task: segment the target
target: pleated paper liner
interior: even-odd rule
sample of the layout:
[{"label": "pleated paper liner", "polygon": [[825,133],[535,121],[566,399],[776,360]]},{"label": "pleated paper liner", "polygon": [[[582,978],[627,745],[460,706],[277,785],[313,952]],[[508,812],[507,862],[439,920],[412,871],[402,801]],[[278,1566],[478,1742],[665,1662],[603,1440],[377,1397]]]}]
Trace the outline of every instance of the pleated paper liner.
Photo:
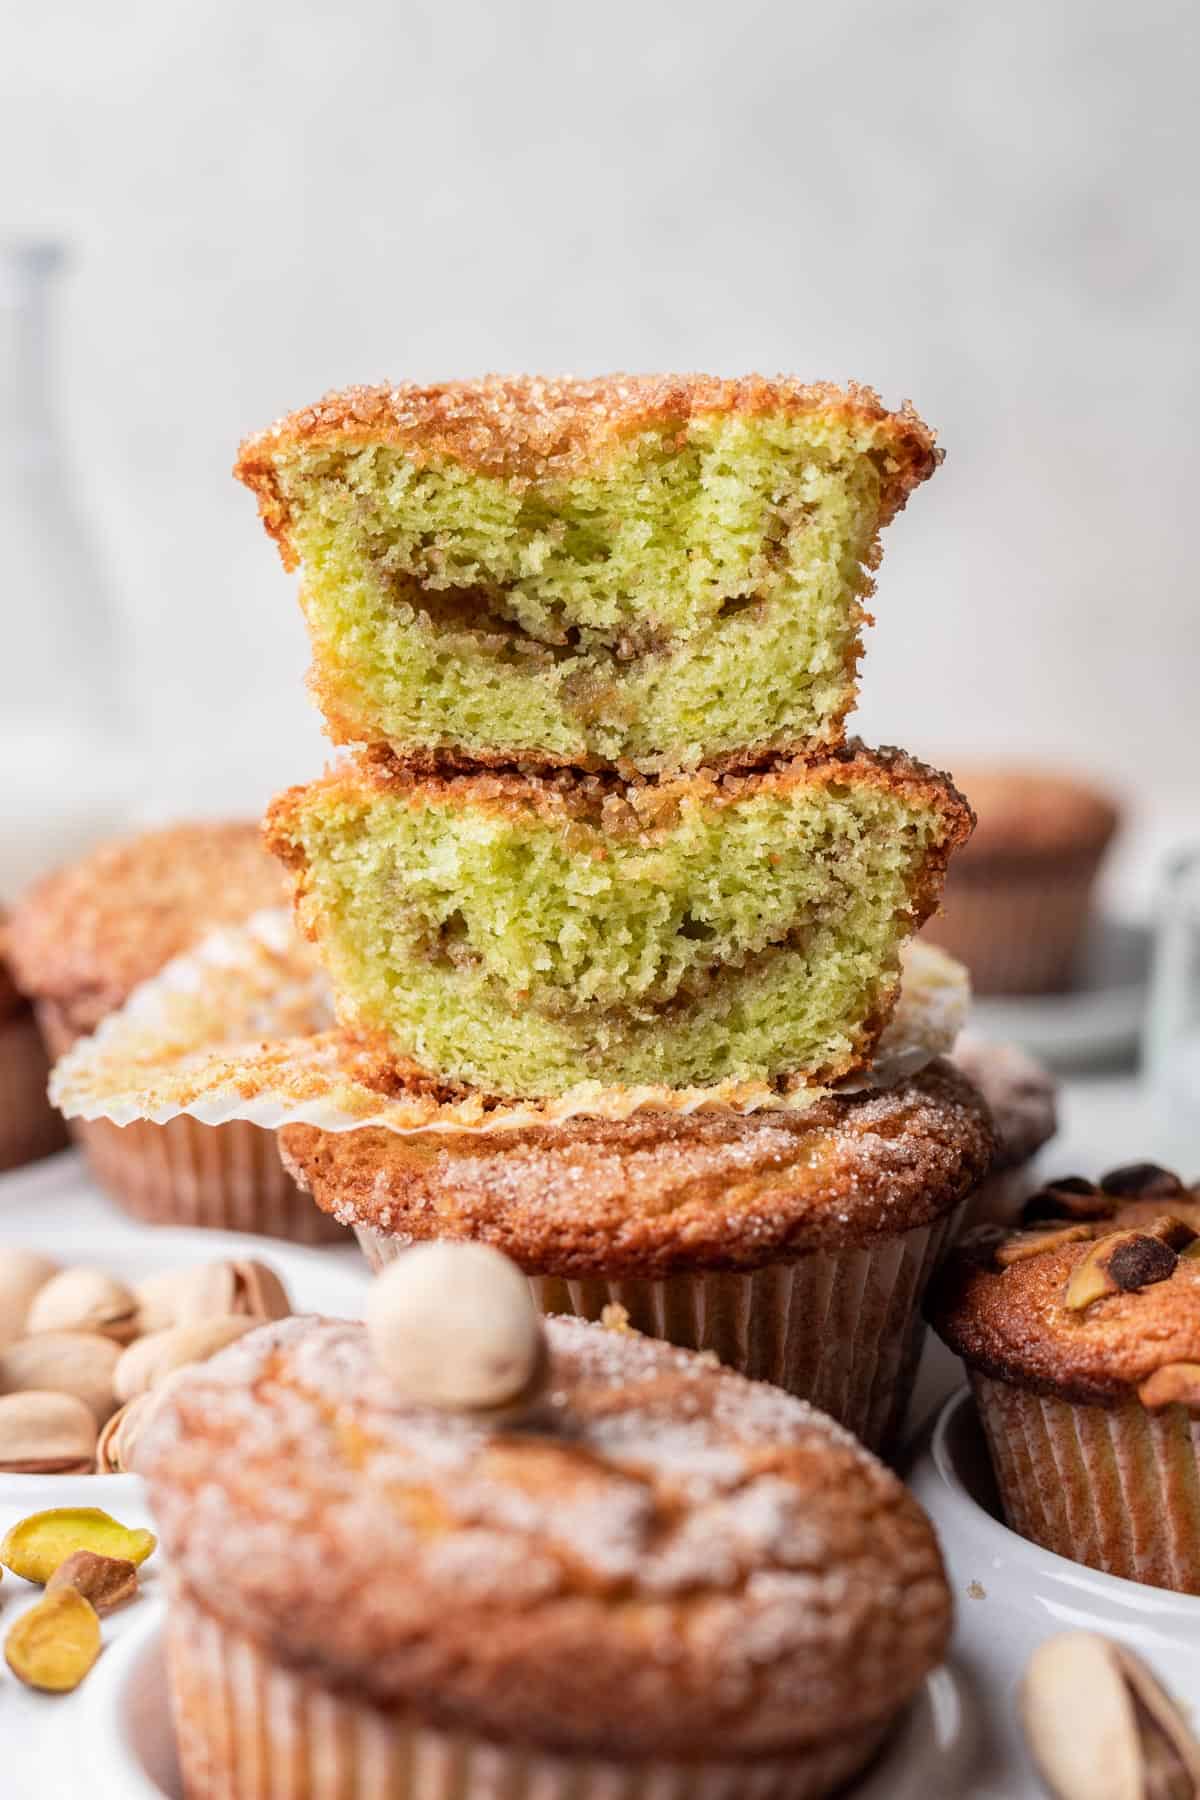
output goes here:
[{"label": "pleated paper liner", "polygon": [[973,1373],[972,1385],[986,1437],[1007,1522],[1016,1532],[1051,1551],[1106,1573],[1188,1594],[1200,1594],[1200,1425],[1179,1405],[1154,1415],[1135,1401],[1108,1408],[1040,1396]]},{"label": "pleated paper liner", "polygon": [[730,1761],[610,1760],[493,1742],[464,1731],[445,1730],[399,1711],[383,1711],[345,1693],[337,1693],[289,1669],[248,1638],[232,1631],[187,1597],[174,1597],[169,1616],[169,1663],[180,1758],[187,1796],[230,1800],[825,1800],[866,1767],[884,1741],[889,1725],[857,1730],[845,1741],[802,1748],[789,1755]]},{"label": "pleated paper liner", "polygon": [[45,1092],[50,1063],[32,1012],[20,1010],[0,1020],[0,1171],[18,1167],[64,1149],[69,1141],[62,1117],[51,1107]]},{"label": "pleated paper liner", "polygon": [[995,857],[951,868],[943,898],[943,909],[930,924],[930,937],[969,968],[978,993],[985,995],[1012,995],[1060,992],[1070,986],[1087,924],[1092,893],[1101,862],[1102,850],[1022,858]]},{"label": "pleated paper liner", "polygon": [[[243,1231],[310,1245],[345,1242],[346,1231],[313,1205],[281,1165],[274,1132],[240,1120],[215,1126],[182,1115],[158,1124],[135,1119],[119,1126],[103,1118],[73,1121],[72,1131],[98,1184],[126,1212],[148,1223]],[[262,974],[272,982],[265,996],[251,989],[237,1018],[240,1024],[287,1019],[314,1027],[328,1022],[329,1010],[321,983],[305,973],[304,951],[288,931],[279,935],[276,958],[266,958]],[[67,1056],[79,1040],[62,1008],[47,1000],[37,1010],[46,1043],[55,1057]]]},{"label": "pleated paper liner", "polygon": [[[90,1038],[73,1047],[54,1070],[51,1096],[69,1118],[165,1123],[183,1113],[209,1126],[240,1120],[273,1130],[290,1123],[307,1123],[332,1132],[373,1125],[396,1131],[493,1131],[584,1116],[623,1119],[644,1108],[685,1115],[710,1106],[742,1111],[807,1107],[826,1089],[800,1088],[783,1093],[766,1081],[744,1081],[680,1090],[651,1085],[614,1088],[588,1081],[553,1099],[498,1102],[476,1093],[450,1099],[414,1089],[383,1094],[366,1079],[373,1060],[329,1023],[329,1000],[311,947],[297,940],[285,911],[260,913],[243,927],[218,932],[142,986]],[[964,971],[943,954],[917,942],[909,947],[899,1001],[869,1070],[841,1087],[890,1086],[951,1048],[965,1016],[969,992]]]},{"label": "pleated paper liner", "polygon": [[[632,1328],[689,1349],[713,1352],[723,1363],[752,1378],[768,1381],[824,1410],[879,1454],[893,1453],[901,1440],[924,1337],[921,1302],[928,1280],[958,1230],[959,1206],[931,1224],[860,1247],[814,1252],[795,1261],[770,1264],[751,1272],[695,1271],[654,1279],[608,1277],[568,1278],[547,1273],[529,1276],[540,1310],[599,1320],[607,1307],[622,1307]],[[368,1260],[376,1270],[402,1253],[406,1242],[363,1227],[355,1228]]]}]

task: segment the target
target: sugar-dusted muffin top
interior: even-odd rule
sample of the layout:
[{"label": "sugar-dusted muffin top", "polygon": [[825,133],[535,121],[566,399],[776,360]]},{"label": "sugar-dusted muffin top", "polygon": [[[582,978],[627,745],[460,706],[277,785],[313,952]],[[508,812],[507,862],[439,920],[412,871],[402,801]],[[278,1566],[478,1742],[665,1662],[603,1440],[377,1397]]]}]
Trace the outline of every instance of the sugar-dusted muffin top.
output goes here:
[{"label": "sugar-dusted muffin top", "polygon": [[1030,1160],[1057,1130],[1057,1080],[1047,1069],[1014,1044],[995,1043],[965,1033],[954,1048],[953,1060],[981,1093],[993,1118],[996,1140],[995,1170],[1013,1169]]},{"label": "sugar-dusted muffin top", "polygon": [[285,1165],[326,1211],[341,1220],[412,1240],[454,1238],[491,1243],[532,1274],[662,1276],[678,1268],[754,1268],[795,1254],[865,1243],[928,1223],[948,1211],[988,1171],[993,1143],[984,1105],[969,1082],[940,1061],[889,1090],[828,1096],[802,1112],[737,1113],[733,1109],[680,1116],[649,1111],[623,1120],[579,1119],[490,1135],[438,1132],[399,1134],[381,1129],[332,1133],[297,1124],[279,1134]]},{"label": "sugar-dusted muffin top", "polygon": [[257,824],[249,822],[184,823],[106,842],[81,859],[38,882],[21,900],[8,925],[6,942],[19,987],[36,999],[58,1002],[76,1032],[89,1032],[137,986],[215,927],[241,921],[260,908],[280,905],[287,893],[280,867],[262,846]]},{"label": "sugar-dusted muffin top", "polygon": [[987,1225],[967,1234],[931,1285],[926,1311],[936,1330],[973,1370],[1033,1391],[1084,1403],[1113,1404],[1136,1397],[1153,1410],[1177,1400],[1200,1412],[1200,1189],[1185,1187],[1179,1177],[1146,1162],[1112,1170],[1096,1184],[1074,1177],[1049,1185],[1025,1204],[1021,1226],[1012,1231]]},{"label": "sugar-dusted muffin top", "polygon": [[546,1324],[552,1363],[545,1398],[525,1422],[501,1426],[401,1402],[357,1323],[292,1318],[249,1335],[180,1384],[149,1424],[138,1453],[175,1580],[203,1607],[270,1647],[272,1656],[385,1707],[411,1705],[438,1722],[566,1750],[735,1758],[853,1733],[902,1705],[945,1650],[951,1607],[933,1530],[898,1480],[831,1421],[801,1403],[665,1344],[566,1319]]}]

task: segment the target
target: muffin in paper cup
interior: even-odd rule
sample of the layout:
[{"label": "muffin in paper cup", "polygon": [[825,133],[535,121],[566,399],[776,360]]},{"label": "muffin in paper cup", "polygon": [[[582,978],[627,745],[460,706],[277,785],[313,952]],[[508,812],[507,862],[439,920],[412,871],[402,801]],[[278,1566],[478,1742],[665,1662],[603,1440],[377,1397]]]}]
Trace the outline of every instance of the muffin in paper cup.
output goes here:
[{"label": "muffin in paper cup", "polygon": [[[211,931],[281,901],[283,878],[252,823],[180,825],[110,842],[36,885],[19,903],[6,934],[17,979],[35,1001],[40,1028],[52,1056],[58,1059],[121,1007],[140,984]],[[301,1196],[279,1162],[272,1135],[240,1122],[215,1130],[192,1119],[160,1125],[141,1122],[120,1130],[107,1121],[77,1122],[72,1130],[96,1180],[125,1211],[149,1222],[244,1230],[310,1243],[335,1241],[342,1236]]]},{"label": "muffin in paper cup", "polygon": [[67,1129],[61,1115],[48,1103],[47,1086],[50,1064],[34,1015],[13,989],[0,960],[0,1171],[19,1167],[67,1147]]},{"label": "muffin in paper cup", "polygon": [[972,1086],[946,1063],[936,1062],[886,1091],[819,1096],[803,1111],[703,1111],[679,1118],[650,1108],[626,1119],[579,1118],[490,1134],[369,1130],[335,1133],[293,1124],[280,1132],[282,1159],[323,1210],[354,1228],[376,1269],[421,1239],[456,1239],[493,1244],[525,1270],[542,1310],[598,1320],[617,1307],[632,1328],[688,1348],[714,1352],[723,1363],[814,1402],[878,1451],[893,1450],[902,1431],[923,1335],[921,1303],[927,1282],[956,1230],[961,1203],[991,1162],[993,1144],[985,1107]]},{"label": "muffin in paper cup", "polygon": [[1144,1162],[1114,1169],[1096,1185],[1076,1177],[1050,1185],[1027,1203],[1021,1228],[978,1227],[956,1248],[931,1288],[927,1310],[937,1332],[966,1362],[1007,1520],[1015,1531],[1050,1550],[1104,1572],[1186,1593],[1200,1593],[1200,1195],[1169,1172]]},{"label": "muffin in paper cup", "polygon": [[169,1669],[185,1793],[268,1800],[285,1791],[313,1800],[494,1800],[824,1800],[864,1770],[947,1645],[951,1604],[932,1527],[905,1488],[845,1433],[801,1403],[662,1344],[569,1319],[546,1322],[545,1385],[498,1412],[445,1409],[404,1390],[359,1323],[305,1319],[265,1327],[188,1375],[156,1412],[137,1449],[171,1572],[168,1596]]},{"label": "muffin in paper cup", "polygon": [[981,1092],[991,1114],[996,1137],[996,1156],[985,1180],[974,1189],[964,1213],[963,1227],[992,1222],[1012,1224],[1035,1187],[1035,1163],[1039,1153],[1057,1132],[1057,1083],[1053,1075],[1016,1045],[992,1042],[965,1033],[954,1047],[953,1060]]},{"label": "muffin in paper cup", "polygon": [[925,927],[925,936],[968,966],[975,990],[985,996],[1050,993],[1069,989],[1075,979],[1099,869],[1119,822],[1119,810],[1107,793],[1059,772],[1017,767],[959,767],[959,778],[978,816],[975,833],[948,871],[941,912]]}]

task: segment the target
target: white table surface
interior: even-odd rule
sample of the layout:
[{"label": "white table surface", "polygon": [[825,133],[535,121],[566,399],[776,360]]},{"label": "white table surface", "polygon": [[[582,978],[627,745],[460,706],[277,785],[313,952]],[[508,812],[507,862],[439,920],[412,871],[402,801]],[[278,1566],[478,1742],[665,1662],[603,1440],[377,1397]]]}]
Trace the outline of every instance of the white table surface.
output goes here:
[{"label": "white table surface", "polygon": [[[120,1268],[122,1243],[142,1242],[146,1229],[117,1212],[89,1181],[76,1155],[63,1154],[31,1169],[0,1177],[0,1241],[30,1241],[47,1246],[61,1236],[66,1253],[75,1234],[102,1231],[111,1242],[113,1267]],[[80,1713],[73,1696],[48,1697],[25,1690],[6,1669],[0,1669],[0,1720],[4,1721],[0,1792],[4,1800],[71,1800],[86,1788],[81,1779],[80,1747],[72,1728]],[[1043,1157],[1045,1167],[1093,1174],[1114,1163],[1154,1155],[1146,1108],[1138,1086],[1128,1077],[1110,1077],[1068,1084],[1063,1097],[1061,1135]],[[1025,1777],[993,1767],[980,1769],[976,1779],[956,1795],[933,1796],[929,1800],[1032,1800],[1036,1792]],[[940,1346],[925,1361],[914,1418],[920,1418],[957,1383],[959,1371]],[[34,1592],[7,1573],[0,1588],[0,1630],[5,1630]],[[136,1626],[138,1606],[104,1621],[106,1641]],[[53,1502],[38,1497],[23,1509],[6,1500],[0,1503],[0,1533],[26,1511]],[[357,1251],[350,1247],[321,1252],[347,1273],[360,1266]],[[124,1508],[126,1523],[145,1523],[144,1507],[131,1501]]]}]

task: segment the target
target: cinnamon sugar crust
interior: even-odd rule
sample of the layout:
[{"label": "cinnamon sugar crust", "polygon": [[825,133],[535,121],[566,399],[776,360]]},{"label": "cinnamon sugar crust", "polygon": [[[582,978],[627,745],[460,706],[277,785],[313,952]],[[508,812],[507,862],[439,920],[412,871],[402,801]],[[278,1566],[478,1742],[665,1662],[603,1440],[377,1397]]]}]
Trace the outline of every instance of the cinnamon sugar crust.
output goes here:
[{"label": "cinnamon sugar crust", "polygon": [[[1053,1185],[1027,1203],[1025,1232],[1001,1232],[986,1226],[967,1234],[935,1278],[927,1297],[926,1313],[938,1334],[975,1371],[1036,1393],[1074,1402],[1110,1406],[1138,1398],[1138,1388],[1166,1364],[1200,1362],[1200,1258],[1179,1254],[1167,1279],[1156,1274],[1145,1286],[1103,1294],[1084,1307],[1067,1305],[1067,1288],[1072,1276],[1101,1240],[1128,1229],[1152,1236],[1170,1235],[1169,1219],[1200,1234],[1200,1190],[1179,1187],[1174,1192],[1135,1198],[1100,1197],[1104,1216],[1079,1219],[1063,1209],[1053,1217]],[[1033,1243],[1035,1229],[1056,1237],[1056,1224],[1070,1232],[1070,1241],[1059,1241],[1000,1267],[1007,1245]],[[1087,1210],[1092,1200],[1086,1195],[1070,1203]]]},{"label": "cinnamon sugar crust", "polygon": [[860,1245],[929,1223],[949,1211],[988,1170],[994,1148],[985,1108],[970,1084],[944,1061],[883,1093],[826,1096],[801,1113],[671,1115],[650,1111],[624,1120],[585,1119],[527,1128],[483,1141],[476,1134],[420,1133],[403,1136],[379,1128],[336,1134],[301,1125],[286,1126],[279,1139],[284,1165],[325,1211],[342,1221],[411,1241],[443,1237],[488,1242],[533,1275],[662,1277],[683,1269],[750,1269],[814,1251]]},{"label": "cinnamon sugar crust", "polygon": [[34,999],[54,1001],[75,1033],[84,1035],[124,1002],[134,988],[217,926],[239,922],[261,908],[279,905],[286,897],[286,884],[277,865],[263,848],[257,824],[248,822],[185,823],[103,843],[81,860],[41,880],[22,899],[9,922],[5,942],[19,986]]},{"label": "cinnamon sugar crust", "polygon": [[150,1423],[138,1451],[174,1579],[206,1608],[266,1647],[273,1658],[371,1703],[521,1744],[614,1756],[753,1757],[861,1732],[901,1708],[945,1651],[951,1604],[932,1527],[904,1486],[842,1430],[804,1404],[661,1343],[566,1319],[548,1322],[552,1375],[547,1401],[523,1427],[491,1428],[474,1417],[406,1408],[373,1362],[362,1326],[351,1322],[290,1319],[255,1332],[189,1375]]},{"label": "cinnamon sugar crust", "polygon": [[294,569],[297,559],[291,536],[291,510],[280,486],[276,461],[290,451],[379,443],[397,446],[416,460],[447,458],[469,469],[519,483],[572,475],[601,465],[625,440],[649,428],[684,427],[692,417],[716,414],[827,413],[875,426],[883,478],[881,525],[902,508],[910,492],[933,473],[942,457],[931,432],[908,403],[891,413],[870,388],[757,376],[726,380],[703,375],[611,375],[587,380],[502,375],[432,385],[360,386],[328,394],[320,401],[287,416],[242,443],[233,473],[255,493],[265,528],[278,542],[285,567]]}]

